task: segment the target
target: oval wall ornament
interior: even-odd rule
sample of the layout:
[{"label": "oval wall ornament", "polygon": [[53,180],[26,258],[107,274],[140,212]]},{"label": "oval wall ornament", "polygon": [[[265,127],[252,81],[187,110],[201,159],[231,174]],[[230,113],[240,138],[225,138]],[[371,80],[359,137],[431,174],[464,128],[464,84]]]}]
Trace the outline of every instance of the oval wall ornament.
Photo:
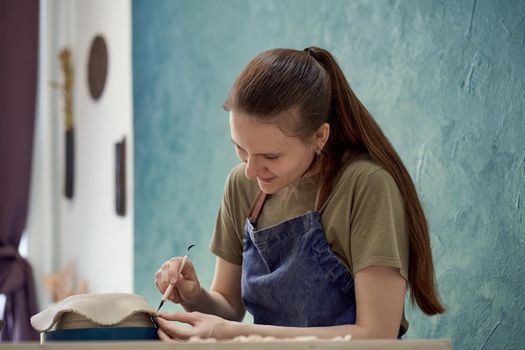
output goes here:
[{"label": "oval wall ornament", "polygon": [[108,52],[106,42],[101,35],[98,35],[93,39],[89,53],[88,68],[88,84],[90,93],[93,99],[98,100],[103,93],[106,81],[108,68]]}]

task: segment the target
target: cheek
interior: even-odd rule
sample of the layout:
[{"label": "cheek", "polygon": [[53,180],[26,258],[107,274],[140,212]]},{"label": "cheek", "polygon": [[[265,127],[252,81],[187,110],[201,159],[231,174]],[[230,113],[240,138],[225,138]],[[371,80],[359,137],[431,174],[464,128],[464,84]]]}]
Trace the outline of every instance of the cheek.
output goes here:
[{"label": "cheek", "polygon": [[304,151],[299,155],[297,156],[293,165],[293,169],[290,171],[295,173],[293,175],[300,176],[306,172],[310,166],[312,162],[313,158],[310,152]]},{"label": "cheek", "polygon": [[292,178],[296,176],[299,168],[297,163],[292,160],[291,161],[290,159],[279,162],[279,164],[276,163],[268,167],[269,170],[276,175],[285,178]]},{"label": "cheek", "polygon": [[272,164],[271,164],[267,166],[267,169],[272,173],[277,176],[281,176],[286,175],[286,172],[282,170],[282,165]]}]

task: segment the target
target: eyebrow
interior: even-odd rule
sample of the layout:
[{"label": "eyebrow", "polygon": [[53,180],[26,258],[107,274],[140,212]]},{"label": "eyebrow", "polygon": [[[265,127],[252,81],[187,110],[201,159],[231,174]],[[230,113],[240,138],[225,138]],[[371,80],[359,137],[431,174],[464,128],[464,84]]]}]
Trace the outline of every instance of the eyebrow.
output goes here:
[{"label": "eyebrow", "polygon": [[[281,153],[279,152],[275,153],[257,153],[254,155],[259,155],[266,156],[271,155],[273,156],[278,155]],[[236,146],[243,150],[244,150],[241,146],[236,143],[232,138],[230,138],[231,142]]]}]

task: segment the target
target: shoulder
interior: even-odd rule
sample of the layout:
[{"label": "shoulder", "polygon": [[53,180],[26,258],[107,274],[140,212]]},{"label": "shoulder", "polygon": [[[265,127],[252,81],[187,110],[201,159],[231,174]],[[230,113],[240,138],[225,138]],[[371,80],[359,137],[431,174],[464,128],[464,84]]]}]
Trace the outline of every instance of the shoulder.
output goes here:
[{"label": "shoulder", "polygon": [[397,187],[396,183],[392,176],[382,165],[375,161],[365,154],[361,154],[351,159],[346,160],[343,164],[335,186],[333,187],[338,187],[342,186],[348,188],[352,188],[357,189],[362,187],[371,185],[378,186],[392,186]]},{"label": "shoulder", "polygon": [[389,201],[402,202],[402,196],[398,186],[392,175],[379,163],[369,158],[368,155],[360,155],[343,163],[340,172],[334,180],[331,194],[328,201],[343,202],[352,207],[360,203],[367,202],[373,205],[380,201]]}]

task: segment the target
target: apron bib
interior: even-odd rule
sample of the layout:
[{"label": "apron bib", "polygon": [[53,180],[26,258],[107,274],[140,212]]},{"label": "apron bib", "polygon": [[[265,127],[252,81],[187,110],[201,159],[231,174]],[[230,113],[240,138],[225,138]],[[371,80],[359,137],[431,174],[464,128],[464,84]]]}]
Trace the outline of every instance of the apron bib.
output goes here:
[{"label": "apron bib", "polygon": [[260,230],[256,230],[256,222],[267,195],[261,191],[254,202],[249,216],[245,222],[243,237],[243,254],[241,287],[242,299],[246,309],[253,315],[255,324],[303,327],[328,326],[347,324],[355,324],[356,312],[354,284],[351,274],[332,252],[325,238],[317,205],[315,210],[273,226]]}]

